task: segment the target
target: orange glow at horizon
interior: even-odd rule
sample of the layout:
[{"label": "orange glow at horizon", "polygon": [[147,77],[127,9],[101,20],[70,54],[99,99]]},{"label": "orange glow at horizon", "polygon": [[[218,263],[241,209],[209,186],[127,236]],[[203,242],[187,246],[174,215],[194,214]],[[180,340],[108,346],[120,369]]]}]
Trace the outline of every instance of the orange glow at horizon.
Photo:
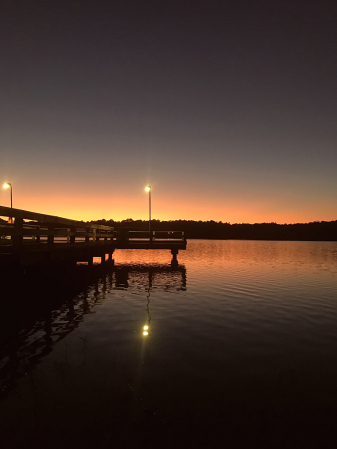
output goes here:
[{"label": "orange glow at horizon", "polygon": [[[274,189],[265,185],[263,190],[252,190],[250,184],[242,185],[237,189],[226,189],[206,183],[188,181],[183,179],[179,182],[169,183],[166,179],[136,178],[128,177],[124,184],[117,180],[106,178],[101,180],[94,179],[89,182],[85,176],[82,180],[77,177],[69,178],[51,174],[50,178],[45,178],[8,172],[4,174],[1,185],[9,178],[13,187],[13,208],[48,214],[81,221],[98,220],[102,219],[119,221],[129,219],[148,221],[149,208],[148,203],[149,197],[144,188],[151,185],[152,219],[169,220],[219,221],[232,223],[260,223],[264,222],[289,223],[302,223],[316,221],[332,221],[337,219],[337,203],[333,201],[335,193],[331,188],[326,195],[318,189],[309,195],[304,189],[295,190],[286,187],[281,190],[278,186]],[[0,205],[10,207],[10,196],[8,190],[0,188]]]},{"label": "orange glow at horizon", "polygon": [[[211,202],[196,196],[185,196],[180,198],[175,194],[169,195],[164,193],[156,192],[152,199],[152,213],[153,219],[166,220],[184,220],[207,221],[212,220],[233,223],[260,223],[264,222],[293,223],[316,221],[332,221],[337,219],[337,209],[331,210],[328,203],[323,201],[313,210],[309,202],[300,209],[294,204],[278,204],[267,198],[246,201],[242,198],[227,198],[220,201],[217,197]],[[17,187],[14,192],[13,203],[14,208],[64,217],[76,220],[90,221],[102,219],[120,221],[128,218],[148,220],[148,196],[140,192],[134,195],[126,194],[102,194],[95,190],[78,194],[73,193],[68,189],[61,187],[57,190],[51,191],[33,192],[27,189],[20,191]],[[10,199],[6,190],[1,188],[2,193],[0,199],[3,206],[10,206]]]}]

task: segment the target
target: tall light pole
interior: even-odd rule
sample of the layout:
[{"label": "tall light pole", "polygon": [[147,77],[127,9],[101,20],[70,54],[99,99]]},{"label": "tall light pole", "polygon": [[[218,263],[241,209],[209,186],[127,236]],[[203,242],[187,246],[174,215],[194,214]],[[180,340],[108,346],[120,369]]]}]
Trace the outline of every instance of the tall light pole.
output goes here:
[{"label": "tall light pole", "polygon": [[148,193],[149,191],[149,226],[150,240],[151,238],[151,186],[146,186],[145,189]]},{"label": "tall light pole", "polygon": [[[12,208],[12,184],[10,183],[4,183],[3,186],[3,188],[8,189],[6,188],[10,188],[11,198],[11,210]],[[12,222],[12,217],[10,217],[11,219],[11,224]]]}]

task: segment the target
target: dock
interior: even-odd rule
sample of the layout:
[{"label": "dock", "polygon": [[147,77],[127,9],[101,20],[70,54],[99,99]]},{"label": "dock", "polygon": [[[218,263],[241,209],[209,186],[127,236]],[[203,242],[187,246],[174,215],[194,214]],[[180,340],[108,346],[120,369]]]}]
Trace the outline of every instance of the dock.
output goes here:
[{"label": "dock", "polygon": [[24,268],[35,265],[60,263],[69,264],[75,264],[79,262],[86,262],[93,265],[93,258],[99,257],[102,264],[107,260],[112,261],[112,255],[116,249],[170,250],[172,257],[171,263],[177,263],[178,250],[185,250],[187,242],[183,231],[152,231],[117,229],[113,227],[83,222],[45,214],[0,206],[0,267],[9,266],[19,266]]}]

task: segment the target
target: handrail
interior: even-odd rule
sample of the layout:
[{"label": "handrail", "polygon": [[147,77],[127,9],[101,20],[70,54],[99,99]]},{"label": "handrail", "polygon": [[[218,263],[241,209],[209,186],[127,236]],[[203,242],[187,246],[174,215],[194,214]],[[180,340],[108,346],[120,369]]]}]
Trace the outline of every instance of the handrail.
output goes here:
[{"label": "handrail", "polygon": [[11,208],[10,207],[0,206],[0,216],[10,217],[23,219],[30,220],[35,220],[41,223],[47,224],[52,223],[63,225],[69,225],[79,227],[95,229],[106,230],[110,230],[114,228],[107,226],[88,223],[83,222],[56,216],[44,214],[23,210]]},{"label": "handrail", "polygon": [[[99,225],[43,214],[0,206],[0,216],[14,218],[14,223],[0,222],[0,244],[6,250],[11,248],[15,251],[20,251],[23,245],[38,245],[39,247],[47,245],[64,244],[100,245],[106,243],[111,243],[114,239],[114,227]],[[26,222],[23,220],[35,220],[35,222]]]},{"label": "handrail", "polygon": [[187,241],[185,236],[184,231],[179,231],[173,230],[175,231],[165,230],[157,230],[149,231],[139,230],[124,228],[120,228],[115,230],[117,240],[123,240],[136,239],[138,235],[142,239],[148,238],[150,241],[161,240],[170,240]]},{"label": "handrail", "polygon": [[50,215],[42,214],[23,210],[0,206],[0,217],[14,218],[14,222],[9,223],[5,221],[0,221],[0,253],[5,253],[9,251],[16,253],[26,250],[38,251],[43,250],[51,250],[54,246],[56,249],[60,245],[65,245],[69,248],[85,246],[97,246],[108,245],[108,247],[113,249],[127,245],[147,244],[149,248],[158,248],[165,243],[175,245],[186,246],[186,239],[183,231],[173,231],[157,230],[147,231],[124,228],[114,229],[113,227],[83,222]]}]

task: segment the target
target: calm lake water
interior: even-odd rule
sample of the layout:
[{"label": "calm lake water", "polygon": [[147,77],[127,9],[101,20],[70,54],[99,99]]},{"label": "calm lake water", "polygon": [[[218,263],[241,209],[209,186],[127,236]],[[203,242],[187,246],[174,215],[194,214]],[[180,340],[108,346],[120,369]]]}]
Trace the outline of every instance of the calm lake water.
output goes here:
[{"label": "calm lake water", "polygon": [[336,447],[337,389],[337,242],[202,241],[192,240],[178,256],[179,266],[170,266],[170,251],[119,250],[114,253],[115,266],[94,267],[80,266],[66,280],[58,274],[46,281],[42,276],[17,281],[20,285],[11,287],[2,299],[3,312],[0,354],[0,415],[2,447],[110,447],[123,448],[136,447],[204,447],[281,447]]}]

